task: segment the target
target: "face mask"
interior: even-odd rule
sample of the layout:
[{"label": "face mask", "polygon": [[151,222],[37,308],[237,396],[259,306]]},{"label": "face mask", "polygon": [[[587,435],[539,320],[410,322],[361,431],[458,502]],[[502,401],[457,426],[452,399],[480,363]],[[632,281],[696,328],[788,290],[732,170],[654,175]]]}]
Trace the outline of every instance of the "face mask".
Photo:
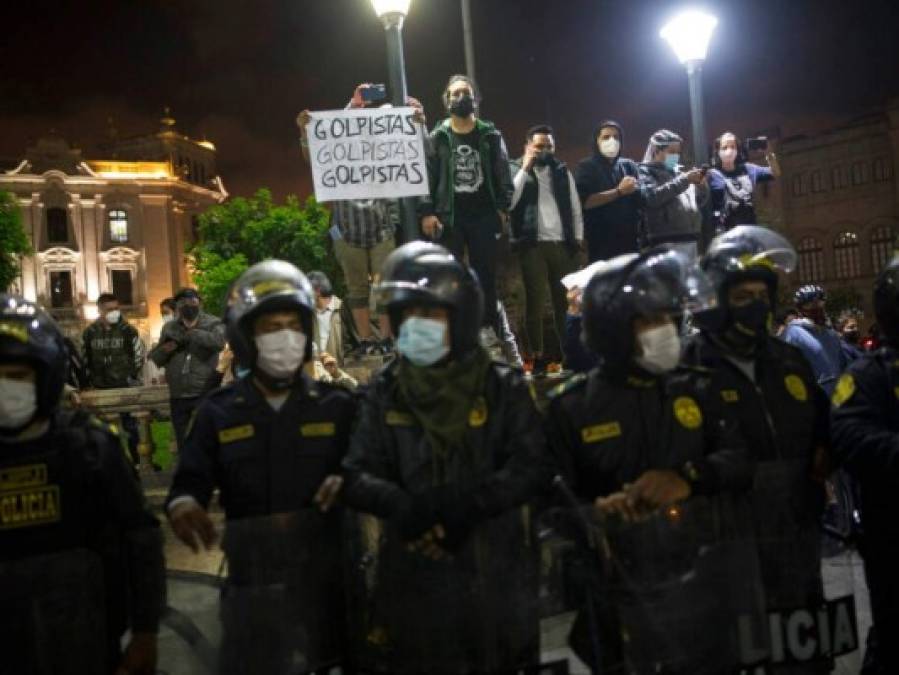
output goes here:
[{"label": "face mask", "polygon": [[449,105],[449,112],[454,116],[461,118],[467,118],[474,110],[474,102],[472,96],[465,94],[451,101]]},{"label": "face mask", "polygon": [[173,314],[167,313],[166,314],[162,314],[162,319],[163,323],[167,323],[173,320],[174,320],[175,316]]},{"label": "face mask", "polygon": [[275,378],[287,378],[293,376],[300,367],[305,359],[307,339],[305,335],[299,331],[290,329],[284,329],[254,337],[258,353],[256,361],[257,366],[269,375]]},{"label": "face mask", "polygon": [[617,157],[620,150],[620,142],[615,138],[608,138],[599,142],[599,149],[602,155],[609,159],[613,159]]},{"label": "face mask", "polygon": [[667,168],[672,172],[676,172],[679,165],[680,153],[670,153],[665,156],[664,163]]},{"label": "face mask", "polygon": [[199,306],[195,305],[183,305],[179,310],[181,317],[187,321],[191,321],[195,320],[198,316],[199,312]]},{"label": "face mask", "polygon": [[723,164],[733,164],[737,156],[737,151],[733,148],[728,148],[723,150],[719,151],[719,156]]},{"label": "face mask", "polygon": [[398,351],[416,366],[430,366],[444,358],[449,352],[449,346],[444,343],[447,327],[446,323],[437,320],[419,317],[410,317],[401,324],[397,344]]},{"label": "face mask", "polygon": [[105,320],[110,324],[114,324],[118,323],[121,317],[121,313],[120,310],[114,310],[106,313]]},{"label": "face mask", "polygon": [[848,330],[843,332],[843,338],[850,344],[857,345],[859,342],[860,334],[858,330]]},{"label": "face mask", "polygon": [[817,325],[822,326],[826,325],[826,314],[823,308],[818,307],[816,308],[811,308],[803,312],[811,321]]},{"label": "face mask", "polygon": [[0,378],[0,427],[7,429],[18,429],[29,423],[37,411],[36,388],[35,383],[15,380],[7,378]]},{"label": "face mask", "polygon": [[654,374],[661,374],[673,370],[679,363],[681,351],[681,342],[676,328],[673,323],[668,324],[647,330],[638,335],[637,339],[643,354],[635,359],[636,363],[647,372]]},{"label": "face mask", "polygon": [[725,341],[729,343],[738,351],[752,351],[759,340],[768,334],[771,320],[771,310],[769,304],[763,300],[755,300],[745,305],[737,307],[731,307],[730,312],[732,323],[725,336]]},{"label": "face mask", "polygon": [[539,166],[546,166],[550,165],[554,163],[554,156],[553,152],[549,151],[542,151],[536,154],[535,160],[535,164]]}]

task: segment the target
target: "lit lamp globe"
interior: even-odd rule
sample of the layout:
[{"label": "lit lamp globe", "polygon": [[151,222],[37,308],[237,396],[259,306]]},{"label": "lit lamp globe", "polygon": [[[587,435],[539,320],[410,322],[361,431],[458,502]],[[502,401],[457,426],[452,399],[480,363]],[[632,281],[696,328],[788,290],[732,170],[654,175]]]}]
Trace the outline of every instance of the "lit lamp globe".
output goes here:
[{"label": "lit lamp globe", "polygon": [[661,29],[660,36],[667,41],[682,64],[688,64],[705,60],[711,38],[718,21],[716,17],[696,10],[690,10],[677,15]]},{"label": "lit lamp globe", "polygon": [[408,13],[411,2],[411,0],[371,0],[376,15],[384,22],[401,22]]}]

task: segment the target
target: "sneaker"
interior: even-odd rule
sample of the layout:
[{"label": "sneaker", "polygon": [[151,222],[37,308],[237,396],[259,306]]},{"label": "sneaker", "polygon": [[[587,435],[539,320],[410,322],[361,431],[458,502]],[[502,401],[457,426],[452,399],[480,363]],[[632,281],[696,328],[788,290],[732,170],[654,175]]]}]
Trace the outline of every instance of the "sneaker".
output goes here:
[{"label": "sneaker", "polygon": [[548,361],[545,366],[545,375],[548,377],[552,377],[556,378],[561,377],[563,373],[562,364],[558,362],[554,361]]}]

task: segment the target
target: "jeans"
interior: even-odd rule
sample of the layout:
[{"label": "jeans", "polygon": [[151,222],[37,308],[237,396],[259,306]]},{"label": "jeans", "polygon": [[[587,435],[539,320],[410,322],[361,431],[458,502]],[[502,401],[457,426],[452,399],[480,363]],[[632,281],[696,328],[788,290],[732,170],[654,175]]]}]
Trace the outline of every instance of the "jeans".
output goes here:
[{"label": "jeans", "polygon": [[484,318],[481,326],[492,327],[498,336],[500,332],[498,324],[496,282],[497,239],[500,232],[499,214],[491,211],[475,218],[462,219],[457,217],[452,227],[445,232],[440,243],[448,248],[459,261],[464,261],[466,250],[468,254],[468,263],[477,276],[484,294]]},{"label": "jeans", "polygon": [[565,287],[561,283],[561,278],[578,269],[578,255],[563,242],[540,241],[525,248],[519,253],[525,296],[525,324],[530,352],[535,355],[544,355],[544,332],[543,327],[544,311],[548,294],[551,301],[555,328],[559,346],[564,344],[567,299]]}]

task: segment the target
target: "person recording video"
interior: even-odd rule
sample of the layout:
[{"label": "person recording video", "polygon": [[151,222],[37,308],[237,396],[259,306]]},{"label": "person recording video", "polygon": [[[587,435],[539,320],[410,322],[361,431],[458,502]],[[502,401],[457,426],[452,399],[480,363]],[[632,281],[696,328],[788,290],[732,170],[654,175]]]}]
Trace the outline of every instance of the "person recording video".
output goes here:
[{"label": "person recording video", "polygon": [[[767,138],[763,137],[748,139],[744,142],[731,132],[725,132],[717,138],[714,145],[713,166],[709,173],[709,184],[711,192],[711,204],[717,232],[728,230],[737,225],[758,223],[754,207],[753,195],[756,184],[774,180],[782,174],[777,157],[770,146]],[[764,166],[749,162],[748,157],[753,153],[763,153],[769,166]]]}]

